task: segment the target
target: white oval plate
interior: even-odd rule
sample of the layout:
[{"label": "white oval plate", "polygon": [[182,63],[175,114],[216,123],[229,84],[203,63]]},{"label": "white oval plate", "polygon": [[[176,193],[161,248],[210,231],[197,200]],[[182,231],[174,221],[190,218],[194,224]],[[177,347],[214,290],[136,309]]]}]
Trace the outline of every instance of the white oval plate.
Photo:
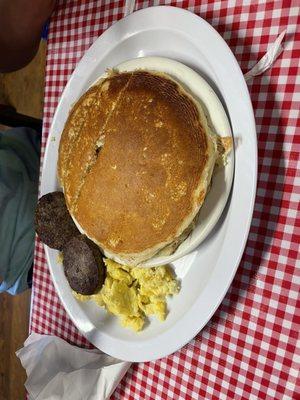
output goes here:
[{"label": "white oval plate", "polygon": [[181,283],[181,292],[168,302],[169,313],[166,321],[162,323],[153,319],[141,333],[137,334],[127,329],[121,328],[116,319],[92,302],[81,303],[74,299],[63,272],[62,266],[57,263],[57,252],[45,246],[47,259],[55,287],[66,310],[77,327],[96,347],[113,356],[124,360],[135,361],[145,361],[160,358],[174,352],[188,342],[201,330],[211,317],[224,297],[233,278],[243,253],[250,226],[255,198],[257,170],[257,147],[255,125],[252,107],[246,84],[239,66],[227,45],[215,30],[206,22],[192,13],[178,8],[168,7],[154,7],[139,11],[116,23],[101,36],[86,53],[76,68],[65,89],[56,111],[48,140],[43,167],[41,189],[42,195],[58,189],[56,175],[57,153],[60,136],[71,106],[90,85],[109,68],[136,57],[153,56],[168,57],[189,66],[206,80],[217,94],[227,112],[235,142],[235,170],[230,202],[212,231],[196,250],[172,264]]}]

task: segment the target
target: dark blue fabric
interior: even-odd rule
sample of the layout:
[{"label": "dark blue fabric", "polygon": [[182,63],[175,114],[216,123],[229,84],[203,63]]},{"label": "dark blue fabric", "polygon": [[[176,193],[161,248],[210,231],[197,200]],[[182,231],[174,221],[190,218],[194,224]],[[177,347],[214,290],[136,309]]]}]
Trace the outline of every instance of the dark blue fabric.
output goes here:
[{"label": "dark blue fabric", "polygon": [[47,21],[43,27],[41,38],[42,36],[42,40],[43,39],[47,40],[48,36],[49,25],[49,21]]}]

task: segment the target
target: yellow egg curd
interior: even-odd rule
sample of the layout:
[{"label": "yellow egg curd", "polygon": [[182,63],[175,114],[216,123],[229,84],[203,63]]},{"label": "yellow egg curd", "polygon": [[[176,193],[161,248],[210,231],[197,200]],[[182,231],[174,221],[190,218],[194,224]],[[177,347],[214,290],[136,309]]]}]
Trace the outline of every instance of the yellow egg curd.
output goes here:
[{"label": "yellow egg curd", "polygon": [[174,276],[172,269],[168,266],[162,266],[149,268],[131,267],[119,264],[109,259],[104,259],[107,270],[106,278],[103,286],[98,292],[92,295],[83,295],[73,292],[76,299],[82,301],[93,300],[100,306],[105,307],[107,311],[119,317],[122,326],[130,328],[137,332],[143,328],[147,316],[154,315],[161,321],[165,321],[167,313],[166,296],[179,293],[179,283]]}]

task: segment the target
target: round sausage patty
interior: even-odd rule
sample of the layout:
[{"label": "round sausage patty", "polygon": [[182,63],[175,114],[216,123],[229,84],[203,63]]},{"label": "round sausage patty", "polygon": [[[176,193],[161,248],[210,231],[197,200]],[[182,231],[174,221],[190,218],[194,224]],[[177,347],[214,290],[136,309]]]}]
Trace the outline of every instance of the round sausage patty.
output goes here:
[{"label": "round sausage patty", "polygon": [[105,268],[100,250],[97,246],[83,235],[77,235],[67,242],[63,248],[63,261],[64,271],[71,288],[77,292],[86,295],[94,294],[95,290],[101,287],[105,278]]},{"label": "round sausage patty", "polygon": [[35,229],[42,242],[54,249],[62,250],[63,246],[75,235],[80,234],[70,215],[65,203],[64,193],[56,191],[56,192],[49,193],[39,198],[35,215]]}]

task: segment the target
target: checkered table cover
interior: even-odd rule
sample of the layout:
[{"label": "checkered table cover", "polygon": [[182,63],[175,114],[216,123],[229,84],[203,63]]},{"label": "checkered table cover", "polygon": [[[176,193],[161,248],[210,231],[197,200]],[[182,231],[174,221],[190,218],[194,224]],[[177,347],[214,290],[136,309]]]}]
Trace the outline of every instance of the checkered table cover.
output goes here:
[{"label": "checkered table cover", "polygon": [[[300,177],[299,159],[300,141],[299,109],[300,101],[300,77],[299,58],[300,54],[299,13],[299,1],[230,1],[190,0],[165,2],[137,0],[136,9],[161,4],[166,4],[189,9],[209,22],[222,36],[232,50],[244,72],[250,69],[283,29],[287,29],[283,52],[271,69],[248,84],[255,113],[258,142],[258,186],[253,219],[246,248],[235,278],[224,300],[207,326],[186,346],[169,357],[153,362],[134,364],[118,386],[112,398],[119,399],[300,399],[300,385],[299,373],[300,361],[299,334],[300,323],[299,306],[299,261],[300,223],[299,213]],[[72,72],[85,52],[104,30],[123,16],[125,3],[121,0],[79,1],[60,1],[50,23],[47,56],[43,138],[42,149],[43,154],[52,118],[59,99]],[[31,319],[31,332],[56,335],[79,346],[91,346],[79,333],[68,317],[55,291],[49,273],[42,245],[37,240],[33,281],[33,295]]]}]

